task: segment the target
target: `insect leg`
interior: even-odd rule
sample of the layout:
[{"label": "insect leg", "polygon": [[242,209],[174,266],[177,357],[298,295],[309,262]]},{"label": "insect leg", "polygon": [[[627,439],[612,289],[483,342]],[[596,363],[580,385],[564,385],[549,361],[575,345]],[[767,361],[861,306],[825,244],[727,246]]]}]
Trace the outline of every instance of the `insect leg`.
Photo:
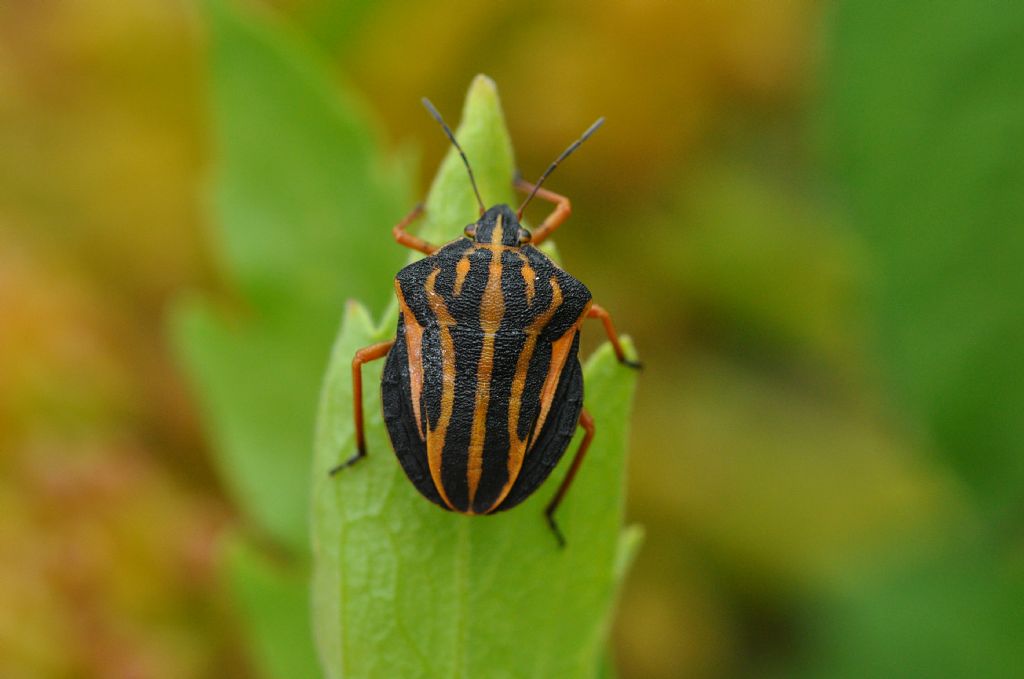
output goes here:
[{"label": "insect leg", "polygon": [[[536,196],[555,204],[555,208],[542,223],[532,233],[531,244],[538,245],[544,240],[571,215],[571,204],[569,198],[542,188],[537,191]],[[534,190],[534,184],[520,178],[515,181],[515,188],[527,194]]]},{"label": "insect leg", "polygon": [[433,254],[438,248],[438,247],[418,237],[414,236],[406,231],[410,224],[422,215],[424,211],[424,204],[418,203],[409,214],[404,217],[400,222],[393,227],[392,231],[394,239],[400,244],[428,255]]},{"label": "insect leg", "polygon": [[395,340],[390,340],[365,347],[357,351],[352,362],[352,372],[354,419],[356,435],[357,451],[353,456],[344,462],[330,469],[329,474],[333,475],[357,462],[366,456],[366,451],[362,397],[362,379],[361,368],[364,363],[382,358],[389,352]]},{"label": "insect leg", "polygon": [[587,318],[600,319],[602,322],[609,340],[612,344],[619,362],[629,367],[637,369],[641,369],[644,365],[639,361],[633,360],[626,358],[625,353],[620,341],[613,322],[608,312],[602,306],[593,303],[587,313]]},{"label": "insect leg", "polygon": [[593,418],[586,409],[581,410],[578,425],[584,429],[584,437],[575,455],[568,472],[559,487],[555,495],[546,508],[545,513],[547,521],[557,540],[560,547],[565,548],[565,539],[554,518],[554,513],[560,504],[573,481],[576,474],[584,458],[593,438],[595,430]]}]

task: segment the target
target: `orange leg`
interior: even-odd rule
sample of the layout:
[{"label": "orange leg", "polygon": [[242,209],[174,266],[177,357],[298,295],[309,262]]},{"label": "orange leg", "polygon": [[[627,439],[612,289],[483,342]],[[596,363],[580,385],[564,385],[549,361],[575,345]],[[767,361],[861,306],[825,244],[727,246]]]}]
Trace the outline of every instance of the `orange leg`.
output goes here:
[{"label": "orange leg", "polygon": [[549,526],[554,533],[560,547],[565,548],[565,539],[554,518],[554,514],[572,483],[584,458],[594,436],[595,429],[593,417],[584,409],[580,413],[579,424],[584,430],[584,437],[576,453],[569,470],[558,489],[555,495],[546,508],[545,513]]},{"label": "orange leg", "polygon": [[362,399],[362,379],[361,368],[364,363],[382,358],[388,353],[394,343],[394,339],[365,347],[357,351],[352,362],[352,371],[354,418],[356,436],[357,452],[346,461],[332,468],[329,473],[333,475],[357,462],[367,455],[364,431],[364,419]]},{"label": "orange leg", "polygon": [[644,367],[640,361],[632,360],[627,358],[618,336],[613,322],[609,314],[604,308],[594,303],[587,312],[587,318],[600,319],[602,322],[609,340],[612,344],[619,362],[629,367],[637,369]]},{"label": "orange leg", "polygon": [[409,214],[404,217],[400,222],[393,227],[392,232],[396,242],[404,246],[418,251],[428,255],[433,254],[439,247],[431,244],[420,238],[414,236],[406,231],[410,224],[422,215],[424,211],[424,207],[422,203],[418,203]]},{"label": "orange leg", "polygon": [[[542,242],[571,215],[571,204],[569,198],[542,188],[537,191],[537,197],[554,203],[556,207],[540,225],[532,233],[531,244],[538,245]],[[520,178],[515,181],[515,188],[527,194],[534,190],[534,184]]]}]

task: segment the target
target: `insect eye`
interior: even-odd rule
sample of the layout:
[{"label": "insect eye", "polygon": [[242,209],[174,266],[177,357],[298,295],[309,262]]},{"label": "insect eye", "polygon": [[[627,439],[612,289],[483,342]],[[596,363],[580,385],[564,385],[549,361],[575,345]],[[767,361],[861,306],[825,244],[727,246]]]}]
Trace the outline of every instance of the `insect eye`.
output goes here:
[{"label": "insect eye", "polygon": [[471,239],[475,238],[476,232],[476,224],[468,224],[464,229],[465,236]]},{"label": "insect eye", "polygon": [[520,228],[518,232],[518,241],[519,245],[523,245],[530,242],[532,237],[530,232],[526,229]]}]

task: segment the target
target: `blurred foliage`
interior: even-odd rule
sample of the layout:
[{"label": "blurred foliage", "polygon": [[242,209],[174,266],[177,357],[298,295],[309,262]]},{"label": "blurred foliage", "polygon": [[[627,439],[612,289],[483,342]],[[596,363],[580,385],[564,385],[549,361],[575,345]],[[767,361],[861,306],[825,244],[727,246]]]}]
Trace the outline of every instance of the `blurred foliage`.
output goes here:
[{"label": "blurred foliage", "polygon": [[835,679],[851,679],[868,676],[895,676],[917,679],[937,677],[1007,678],[1018,676],[1022,667],[1024,620],[1020,608],[1024,587],[1019,556],[1011,562],[993,558],[988,545],[981,545],[913,564],[910,568],[894,568],[843,588],[828,610],[817,611],[826,623],[815,631],[816,647],[811,670],[801,676]]},{"label": "blurred foliage", "polygon": [[399,253],[374,256],[373,237],[380,226],[395,221],[408,201],[407,179],[397,164],[386,165],[355,96],[328,83],[321,67],[300,40],[219,0],[206,3],[210,32],[211,98],[218,162],[213,180],[213,218],[221,267],[243,302],[233,311],[201,298],[186,299],[174,315],[174,335],[206,417],[221,472],[251,530],[275,541],[286,551],[284,564],[272,564],[251,544],[232,549],[227,575],[240,599],[255,652],[267,677],[313,677],[319,674],[311,639],[309,603],[309,475],[317,397],[343,300],[354,294],[381,304],[387,291],[371,282],[388,279],[397,266]]},{"label": "blurred foliage", "polygon": [[904,3],[897,9],[843,2],[834,16],[833,79],[826,99],[831,157],[853,222],[862,232],[875,270],[870,299],[879,330],[876,344],[897,411],[921,440],[971,489],[972,521],[951,524],[943,542],[872,572],[841,588],[838,603],[819,631],[824,640],[809,676],[1016,677],[1024,666],[1024,612],[1019,605],[1024,589],[1019,513],[1024,496],[1024,422],[1018,414],[1024,406],[1024,316],[1021,312],[1024,202],[1024,84],[1018,76],[1024,63],[1024,8],[947,1]]},{"label": "blurred foliage", "polygon": [[[202,497],[156,459],[156,449],[177,443],[147,420],[149,410],[144,400],[162,371],[145,360],[144,340],[132,333],[123,313],[104,304],[105,296],[86,280],[33,254],[0,229],[0,426],[0,659],[0,677],[109,676],[113,666],[138,676],[161,678],[204,675],[222,664],[240,664],[223,625],[227,605],[216,593],[212,541],[227,517],[224,507],[211,496]],[[143,374],[133,374],[121,361],[128,355]],[[174,394],[163,394],[162,405],[174,403]]]},{"label": "blurred foliage", "polygon": [[246,635],[247,649],[252,655],[260,677],[273,678],[321,677],[312,640],[310,624],[310,593],[308,573],[302,570],[286,567],[257,547],[240,538],[226,540],[222,545],[222,585],[236,601],[241,612],[240,622]]},{"label": "blurred foliage", "polygon": [[[835,17],[834,76],[826,102],[832,115],[834,164],[855,224],[863,232],[877,270],[872,300],[879,320],[880,344],[887,375],[900,405],[923,424],[926,436],[963,479],[971,484],[983,505],[1019,508],[1024,499],[1024,421],[1019,415],[1024,407],[1024,318],[1017,295],[1024,295],[1020,266],[1024,258],[1024,191],[1024,88],[1018,76],[1024,63],[1024,8],[949,1],[903,3],[898,10],[844,3]],[[900,40],[912,31],[914,41]]]},{"label": "blurred foliage", "polygon": [[[342,77],[312,87],[332,97],[360,91],[383,122],[393,149],[412,139],[424,144],[421,168],[433,168],[446,148],[416,100],[429,94],[443,111],[454,110],[468,79],[484,70],[500,83],[522,171],[532,177],[599,113],[610,122],[550,184],[573,198],[576,213],[558,237],[567,265],[637,339],[648,365],[637,395],[627,512],[648,534],[626,586],[613,634],[622,677],[827,676],[1013,676],[1019,650],[1020,538],[1014,514],[1021,488],[1016,263],[1020,257],[1020,12],[1010,5],[957,2],[888,4],[687,0],[638,3],[411,3],[326,0],[238,0],[259,15],[274,10],[295,25],[291,54],[304,33],[319,42]],[[236,267],[227,235],[208,245],[203,235],[205,170],[229,147],[208,131],[203,72],[206,18],[189,3],[80,2],[0,3],[0,553],[0,675],[35,677],[253,676],[272,659],[242,657],[231,622],[243,617],[219,590],[226,501],[263,534],[296,536],[297,514],[257,523],[236,482],[220,488],[191,403],[163,336],[168,302],[185,288],[203,288],[209,317],[235,344],[274,306],[268,288],[304,297],[316,281],[278,264],[275,284]],[[260,545],[248,581],[253,597],[274,592],[283,561]],[[345,186],[295,185],[280,177],[298,201],[319,199],[325,224]],[[402,254],[387,241],[390,213],[362,246],[400,265]],[[288,107],[255,91],[235,122]],[[257,222],[282,212],[259,195],[234,214]],[[319,371],[345,295],[327,285],[321,302],[338,299],[331,324],[323,323]],[[368,283],[358,293],[380,310],[390,290]],[[235,186],[258,192],[272,174],[253,157],[254,183]],[[311,425],[315,391],[294,412]],[[312,162],[338,167],[325,148],[312,151]],[[296,254],[263,240],[273,256]],[[264,141],[282,152],[275,130]]]},{"label": "blurred foliage", "polygon": [[[587,407],[595,419],[598,432],[577,477],[556,517],[569,545],[562,551],[543,517],[545,504],[566,472],[582,436],[580,431],[548,484],[516,510],[487,517],[465,517],[443,512],[422,499],[391,456],[377,392],[383,360],[364,366],[366,417],[369,458],[333,478],[324,472],[355,454],[350,363],[357,349],[394,337],[397,311],[394,305],[377,325],[361,305],[351,303],[336,343],[322,398],[313,471],[314,603],[316,634],[327,677],[553,676],[593,678],[604,655],[614,598],[640,538],[638,529],[623,531],[625,446],[636,373],[620,365],[607,345],[585,367]],[[468,92],[457,137],[471,163],[486,204],[512,201],[513,155],[494,82],[478,75]],[[445,242],[478,210],[459,154],[451,148],[425,201],[430,219],[420,233],[431,242]]]},{"label": "blurred foliage", "polygon": [[226,274],[245,304],[231,318],[205,300],[191,299],[176,315],[176,335],[206,412],[223,474],[245,512],[275,539],[297,554],[308,550],[308,477],[316,399],[342,302],[353,295],[382,305],[388,292],[371,281],[387,280],[401,261],[400,253],[372,256],[377,225],[396,221],[409,201],[405,178],[394,168],[385,167],[352,94],[333,91],[301,43],[230,8],[219,0],[208,2],[211,32],[211,101],[219,161],[213,178],[215,241]]}]

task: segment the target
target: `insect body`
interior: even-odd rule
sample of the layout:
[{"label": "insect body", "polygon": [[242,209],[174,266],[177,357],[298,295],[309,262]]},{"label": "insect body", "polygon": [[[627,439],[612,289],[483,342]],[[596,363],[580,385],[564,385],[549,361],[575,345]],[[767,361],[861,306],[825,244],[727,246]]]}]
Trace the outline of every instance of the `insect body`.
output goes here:
[{"label": "insect body", "polygon": [[[485,210],[477,192],[481,216],[466,228],[463,237],[439,248],[409,234],[405,228],[423,212],[419,206],[393,229],[397,242],[429,255],[399,271],[394,282],[400,310],[395,339],[359,350],[352,363],[358,453],[331,473],[356,462],[366,455],[362,420],[361,365],[387,355],[381,386],[384,417],[394,450],[407,476],[423,496],[445,509],[465,514],[487,514],[512,508],[530,496],[550,474],[566,450],[578,425],[586,432],[567,475],[546,510],[547,519],[560,544],[564,543],[553,514],[571,483],[594,434],[594,422],[583,408],[583,377],[577,356],[580,328],[586,318],[601,318],[621,362],[636,368],[640,364],[627,360],[608,314],[592,301],[589,290],[534,247],[560,225],[570,212],[569,199],[538,188],[550,172],[600,125],[600,120],[551,165],[536,185],[517,181],[517,187],[530,193],[517,212],[503,203]],[[557,207],[533,234],[519,224],[522,211],[535,194],[555,203]],[[426,103],[464,159],[461,149],[433,106]]]}]

